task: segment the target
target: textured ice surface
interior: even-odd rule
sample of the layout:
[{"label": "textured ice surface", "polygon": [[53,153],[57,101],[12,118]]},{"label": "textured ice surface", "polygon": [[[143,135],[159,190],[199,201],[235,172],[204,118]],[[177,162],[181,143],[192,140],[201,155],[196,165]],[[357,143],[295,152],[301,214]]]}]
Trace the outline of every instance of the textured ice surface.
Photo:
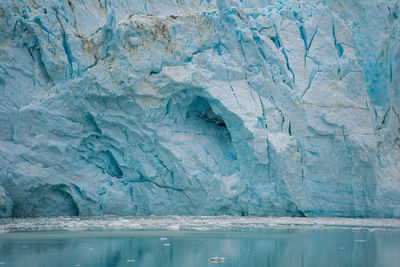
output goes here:
[{"label": "textured ice surface", "polygon": [[146,215],[150,214],[343,216],[364,217],[400,217],[400,14],[398,1],[331,0],[327,1],[209,1],[35,0],[2,0],[0,7],[0,216],[83,215]]},{"label": "textured ice surface", "polygon": [[[64,217],[42,218],[16,219],[4,219],[0,220],[0,233],[13,232],[52,231],[70,231],[117,230],[121,231],[126,230],[161,230],[176,231],[180,230],[201,231],[263,231],[273,229],[366,229],[370,231],[380,230],[387,230],[400,231],[400,219],[376,219],[354,218],[325,218],[317,217],[313,218],[297,217],[256,217],[248,216],[244,217],[220,216],[148,216],[130,217],[102,216],[100,217]],[[159,240],[166,240],[163,237]]]}]

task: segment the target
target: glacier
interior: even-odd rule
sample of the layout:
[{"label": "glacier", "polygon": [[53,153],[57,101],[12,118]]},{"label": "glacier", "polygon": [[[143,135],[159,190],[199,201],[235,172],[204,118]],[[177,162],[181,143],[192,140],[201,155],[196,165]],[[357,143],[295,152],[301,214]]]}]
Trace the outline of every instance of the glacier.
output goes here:
[{"label": "glacier", "polygon": [[325,0],[302,1],[240,0],[61,0],[3,0],[0,6],[0,217],[12,217],[114,215],[229,215],[325,217],[361,217],[400,218],[400,23],[399,1]]}]

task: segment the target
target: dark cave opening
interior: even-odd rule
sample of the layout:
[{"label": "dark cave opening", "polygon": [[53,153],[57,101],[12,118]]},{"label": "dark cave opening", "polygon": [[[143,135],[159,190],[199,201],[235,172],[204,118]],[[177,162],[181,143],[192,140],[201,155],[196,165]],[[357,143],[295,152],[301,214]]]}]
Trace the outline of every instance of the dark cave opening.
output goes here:
[{"label": "dark cave opening", "polygon": [[197,137],[197,142],[201,143],[210,150],[213,150],[215,155],[221,154],[224,158],[231,160],[236,160],[236,153],[234,149],[230,133],[225,122],[222,117],[216,114],[215,113],[207,100],[202,97],[196,97],[189,106],[186,113],[186,125]]}]

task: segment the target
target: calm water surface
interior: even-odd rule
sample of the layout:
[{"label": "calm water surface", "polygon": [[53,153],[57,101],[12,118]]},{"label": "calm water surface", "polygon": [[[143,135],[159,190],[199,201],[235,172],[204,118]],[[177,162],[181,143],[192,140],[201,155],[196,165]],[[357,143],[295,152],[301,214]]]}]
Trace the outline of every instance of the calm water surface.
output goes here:
[{"label": "calm water surface", "polygon": [[[400,232],[388,230],[320,229],[276,229],[260,232],[248,232],[244,231],[236,232],[162,231],[94,231],[72,232],[36,232],[6,233],[0,234],[0,266],[149,266],[153,267],[184,266],[275,266],[286,267],[305,266],[309,267],[318,266],[326,267],[337,266],[372,266],[377,267],[400,266]],[[224,257],[224,262],[216,263],[208,260],[212,257]]]}]

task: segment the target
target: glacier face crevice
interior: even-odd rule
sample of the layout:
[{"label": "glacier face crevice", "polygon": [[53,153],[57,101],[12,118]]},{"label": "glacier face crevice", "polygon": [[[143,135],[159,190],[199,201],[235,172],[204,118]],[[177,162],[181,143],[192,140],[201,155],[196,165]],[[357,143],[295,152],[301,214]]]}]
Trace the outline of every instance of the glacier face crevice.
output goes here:
[{"label": "glacier face crevice", "polygon": [[0,2],[0,198],[0,217],[50,216],[57,215],[148,215],[152,214],[213,215],[400,217],[400,10],[398,1],[289,1],[237,1],[222,0],[200,1],[43,0],[6,1]]}]

